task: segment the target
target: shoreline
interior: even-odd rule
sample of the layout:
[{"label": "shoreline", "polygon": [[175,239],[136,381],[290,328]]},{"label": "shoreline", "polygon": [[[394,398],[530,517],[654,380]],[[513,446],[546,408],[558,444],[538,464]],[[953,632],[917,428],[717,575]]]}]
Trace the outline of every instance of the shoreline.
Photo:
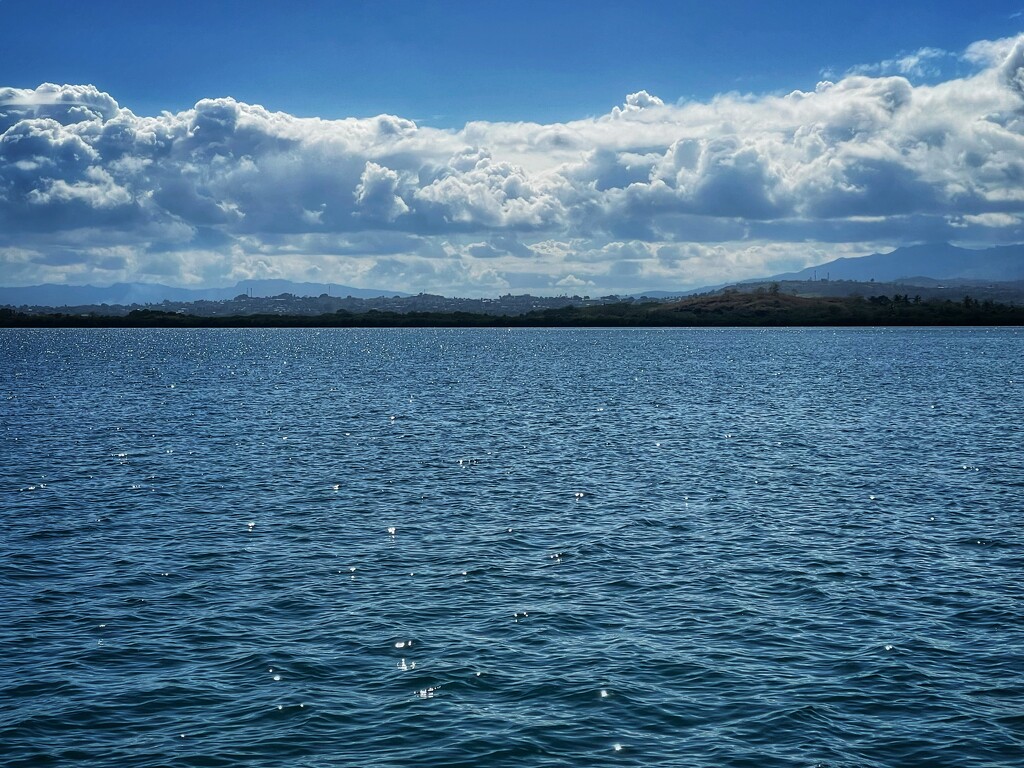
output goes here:
[{"label": "shoreline", "polygon": [[520,315],[498,315],[463,312],[401,312],[373,310],[361,313],[342,311],[320,315],[266,314],[211,316],[147,309],[134,310],[126,315],[69,314],[58,311],[36,314],[0,307],[0,327],[213,328],[281,327],[286,328],[607,328],[640,327],[650,328],[781,327],[929,327],[1024,326],[1024,307],[971,299],[965,296],[962,301],[941,300],[911,300],[906,296],[811,298],[769,293],[701,295],[671,302],[632,302],[538,310]]}]

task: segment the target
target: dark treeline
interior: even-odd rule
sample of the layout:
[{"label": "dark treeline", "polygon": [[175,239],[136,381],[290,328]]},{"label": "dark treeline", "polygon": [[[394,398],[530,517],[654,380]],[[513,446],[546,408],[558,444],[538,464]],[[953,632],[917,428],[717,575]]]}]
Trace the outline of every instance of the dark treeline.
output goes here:
[{"label": "dark treeline", "polygon": [[206,317],[148,309],[136,310],[123,317],[61,314],[29,315],[10,309],[0,309],[0,327],[159,327],[163,328],[318,327],[730,327],[839,326],[919,326],[1024,325],[1024,308],[964,297],[961,301],[921,299],[910,295],[832,298],[807,298],[765,291],[750,293],[730,292],[692,297],[672,302],[624,303],[542,310],[516,316],[499,316],[462,312],[414,312],[406,313],[374,311],[362,313],[339,312],[312,316],[269,314]]}]

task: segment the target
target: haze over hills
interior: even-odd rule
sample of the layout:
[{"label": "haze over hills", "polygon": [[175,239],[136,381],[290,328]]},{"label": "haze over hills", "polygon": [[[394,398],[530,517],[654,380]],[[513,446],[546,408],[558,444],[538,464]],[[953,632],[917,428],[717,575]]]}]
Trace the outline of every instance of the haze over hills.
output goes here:
[{"label": "haze over hills", "polygon": [[158,304],[164,301],[182,302],[226,300],[244,294],[260,297],[268,297],[288,293],[298,296],[318,296],[324,293],[339,297],[374,298],[384,296],[408,296],[402,292],[356,288],[337,284],[317,283],[300,283],[276,279],[254,280],[241,281],[230,287],[198,289],[181,288],[159,284],[131,283],[119,283],[106,287],[50,284],[22,287],[0,287],[0,304],[19,306],[55,306]]},{"label": "haze over hills", "polygon": [[[759,283],[770,281],[846,281],[888,283],[904,281],[913,284],[927,285],[929,281],[990,281],[1007,282],[1024,280],[1024,244],[1000,246],[982,250],[971,250],[947,244],[906,246],[887,253],[877,253],[861,257],[841,258],[794,272],[778,274],[742,282]],[[242,294],[258,297],[271,297],[287,293],[296,296],[319,296],[325,293],[335,297],[351,297],[365,299],[381,297],[408,297],[408,293],[378,289],[363,289],[328,283],[301,283],[275,279],[241,281],[230,287],[190,289],[157,284],[119,283],[107,287],[48,284],[24,287],[0,287],[0,305],[56,307],[63,306],[157,304],[165,301],[183,302],[228,300]],[[676,291],[652,290],[632,295],[658,299],[705,292],[727,287],[729,282]]]}]

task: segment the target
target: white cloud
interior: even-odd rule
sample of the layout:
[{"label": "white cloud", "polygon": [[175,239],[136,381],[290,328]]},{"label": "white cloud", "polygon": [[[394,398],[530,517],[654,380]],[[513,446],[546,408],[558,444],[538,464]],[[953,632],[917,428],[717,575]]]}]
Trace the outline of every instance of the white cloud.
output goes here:
[{"label": "white cloud", "polygon": [[999,68],[999,72],[1006,84],[1020,96],[1024,98],[1024,39],[1020,39],[1015,44]]},{"label": "white cloud", "polygon": [[399,184],[399,175],[394,171],[371,161],[367,161],[354,194],[359,209],[357,214],[390,222],[409,211],[408,205],[396,194]]},{"label": "white cloud", "polygon": [[30,190],[26,198],[30,205],[46,205],[57,202],[79,201],[89,209],[105,209],[128,205],[131,201],[131,194],[123,187],[115,183],[110,173],[100,166],[90,166],[83,172],[81,180],[70,183],[63,179],[49,180],[43,187]]},{"label": "white cloud", "polygon": [[1024,203],[1024,37],[974,43],[961,57],[975,68],[970,75],[917,86],[908,81],[951,55],[927,48],[788,95],[722,95],[710,101],[671,104],[640,90],[602,116],[557,124],[473,122],[458,130],[433,129],[396,116],[337,120],[299,118],[228,99],[208,99],[181,113],[139,117],[93,86],[44,85],[34,90],[0,88],[0,265],[8,279],[132,279],[159,274],[167,282],[228,281],[242,275],[306,276],[400,289],[463,293],[510,286],[546,290],[571,277],[604,292],[695,285],[792,268],[804,259],[875,250],[908,242],[951,239],[977,245],[1019,240]]},{"label": "white cloud", "polygon": [[646,90],[642,90],[635,93],[627,94],[623,107],[614,107],[610,115],[613,118],[619,118],[626,114],[634,114],[646,109],[664,106],[664,101],[656,96],[649,94]]},{"label": "white cloud", "polygon": [[942,71],[941,65],[947,60],[955,58],[955,54],[938,48],[930,47],[925,47],[910,53],[904,53],[896,57],[871,64],[858,65],[851,69],[847,74],[886,75],[900,75],[919,79],[939,76]]},{"label": "white cloud", "polygon": [[961,57],[965,61],[980,67],[989,67],[997,65],[1005,60],[1021,38],[1017,36],[993,40],[982,40],[974,42],[967,47]]},{"label": "white cloud", "polygon": [[579,288],[596,287],[596,284],[592,281],[579,278],[572,274],[569,274],[554,283],[555,286],[565,288]]},{"label": "white cloud", "polygon": [[960,220],[963,225],[974,224],[985,227],[1004,229],[1010,227],[1019,227],[1024,221],[1024,216],[1001,213],[987,213],[975,215],[965,215]]}]

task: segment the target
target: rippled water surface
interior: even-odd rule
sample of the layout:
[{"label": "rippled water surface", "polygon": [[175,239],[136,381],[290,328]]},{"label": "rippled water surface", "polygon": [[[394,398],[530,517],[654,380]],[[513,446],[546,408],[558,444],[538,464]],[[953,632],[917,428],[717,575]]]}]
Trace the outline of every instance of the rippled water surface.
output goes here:
[{"label": "rippled water surface", "polygon": [[267,330],[33,330],[0,332],[0,465],[0,764],[7,766],[1013,766],[1024,756],[1024,330]]}]

